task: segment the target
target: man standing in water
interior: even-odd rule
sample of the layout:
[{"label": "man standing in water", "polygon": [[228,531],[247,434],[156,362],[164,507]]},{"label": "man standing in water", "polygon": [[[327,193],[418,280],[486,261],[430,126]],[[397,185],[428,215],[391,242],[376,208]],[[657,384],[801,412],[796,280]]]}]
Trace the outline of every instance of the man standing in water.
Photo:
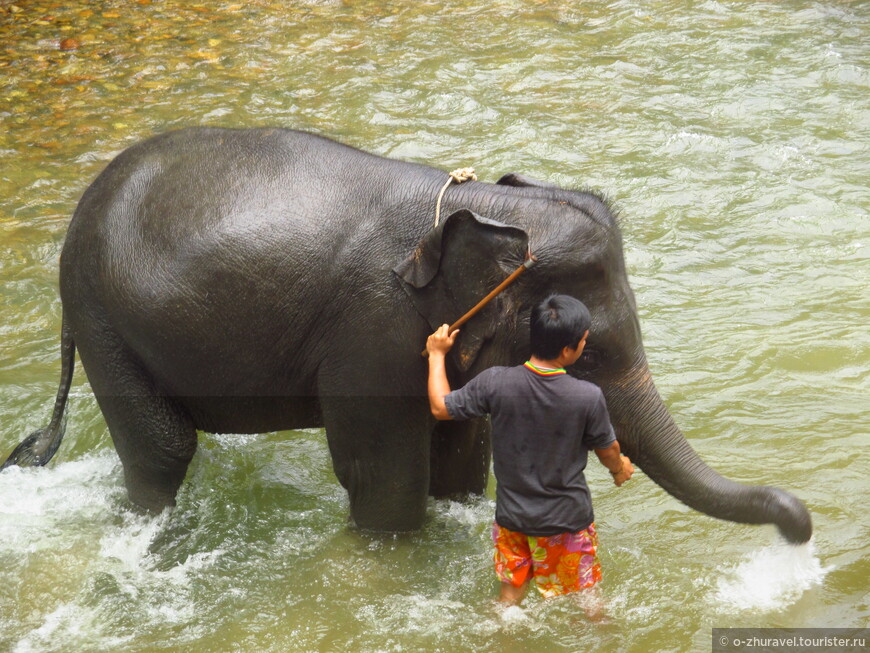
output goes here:
[{"label": "man standing in water", "polygon": [[589,311],[581,301],[566,295],[552,295],[533,308],[530,329],[531,358],[521,366],[488,368],[460,389],[452,392],[446,375],[445,359],[459,331],[449,334],[446,323],[428,338],[429,367],[428,390],[431,412],[438,420],[460,420],[490,414],[492,422],[493,462],[497,484],[496,517],[493,530],[495,570],[501,582],[500,601],[506,604],[520,603],[532,579],[543,597],[555,596],[594,586],[602,578],[597,553],[598,544],[590,495],[583,472],[590,448],[610,471],[618,487],[631,478],[634,470],[629,458],[622,455],[609,419],[603,394],[596,385],[570,377],[564,369],[577,361],[583,352],[591,323]]}]

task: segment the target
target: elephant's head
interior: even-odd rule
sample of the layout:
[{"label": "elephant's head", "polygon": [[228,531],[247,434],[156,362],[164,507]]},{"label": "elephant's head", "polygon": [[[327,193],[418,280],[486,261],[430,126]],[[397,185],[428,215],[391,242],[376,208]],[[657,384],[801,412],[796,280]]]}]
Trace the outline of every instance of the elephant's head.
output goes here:
[{"label": "elephant's head", "polygon": [[[554,291],[575,296],[588,306],[594,320],[585,352],[569,373],[597,383],[604,391],[615,430],[624,452],[664,489],[689,506],[711,516],[743,523],[775,523],[788,541],[799,544],[808,540],[812,532],[810,515],[804,505],[792,495],[776,488],[744,485],[723,478],[698,457],[675,424],[654,385],[646,361],[634,297],[626,275],[620,230],[608,206],[597,196],[547,187],[538,191],[551,193],[550,214],[515,210],[506,215],[511,225],[482,218],[469,210],[458,210],[422,240],[414,253],[394,269],[419,313],[425,317],[432,329],[455,320],[522,263],[530,244],[539,263],[465,326],[451,356],[463,382],[490,365],[518,365],[528,356],[528,323],[532,304]],[[513,175],[500,183],[518,186],[531,185],[526,179]]]}]

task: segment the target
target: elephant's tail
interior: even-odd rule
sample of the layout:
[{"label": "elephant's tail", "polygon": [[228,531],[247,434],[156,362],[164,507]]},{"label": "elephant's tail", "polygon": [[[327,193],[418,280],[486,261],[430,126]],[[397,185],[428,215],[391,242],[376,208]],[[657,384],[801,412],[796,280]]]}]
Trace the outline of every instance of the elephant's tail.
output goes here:
[{"label": "elephant's tail", "polygon": [[47,464],[55,454],[59,447],[64,436],[66,423],[65,409],[73,374],[75,359],[75,344],[68,322],[64,319],[62,325],[61,352],[62,356],[62,371],[60,383],[50,423],[47,427],[35,431],[20,443],[1,466],[0,470],[13,465],[26,466],[41,466]]}]

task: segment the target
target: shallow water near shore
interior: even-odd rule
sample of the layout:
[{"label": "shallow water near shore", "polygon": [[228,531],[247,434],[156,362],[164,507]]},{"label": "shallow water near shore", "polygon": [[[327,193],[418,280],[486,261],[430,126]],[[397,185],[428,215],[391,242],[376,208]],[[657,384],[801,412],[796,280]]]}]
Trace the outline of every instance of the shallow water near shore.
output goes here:
[{"label": "shallow water near shore", "polygon": [[[590,187],[606,195],[618,209],[650,365],[659,390],[693,447],[714,468],[735,481],[786,488],[806,503],[814,518],[815,538],[804,547],[785,546],[772,526],[753,527],[714,520],[685,508],[640,473],[623,489],[613,487],[605,470],[590,466],[605,579],[595,596],[527,600],[521,609],[497,609],[489,546],[493,492],[465,503],[431,500],[425,528],[403,536],[371,536],[347,527],[347,497],[333,475],[324,435],[318,429],[246,436],[204,434],[175,509],[153,518],[136,514],[126,501],[121,468],[82,369],[75,371],[66,439],[49,467],[0,472],[0,650],[20,653],[58,651],[413,651],[498,650],[709,651],[712,627],[866,627],[870,621],[870,518],[867,511],[870,236],[870,105],[870,17],[866,3],[584,2],[517,1],[433,3],[329,2],[40,2],[0,3],[0,457],[48,420],[60,371],[57,259],[70,216],[80,195],[113,155],[146,136],[189,125],[282,126],[309,130],[373,152],[450,170],[472,164],[483,182],[514,171],[570,187]],[[600,602],[607,619],[590,623],[583,602]]]}]

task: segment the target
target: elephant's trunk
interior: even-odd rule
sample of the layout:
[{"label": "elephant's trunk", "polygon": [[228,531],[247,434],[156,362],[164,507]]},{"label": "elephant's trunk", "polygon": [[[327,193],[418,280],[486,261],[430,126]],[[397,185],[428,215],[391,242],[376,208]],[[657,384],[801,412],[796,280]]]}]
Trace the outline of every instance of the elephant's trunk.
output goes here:
[{"label": "elephant's trunk", "polygon": [[812,534],[811,516],[803,503],[789,493],[773,487],[744,485],[726,479],[705,464],[691,447],[673,420],[658,393],[644,365],[642,372],[604,387],[609,410],[623,451],[651,478],[669,493],[690,507],[713,517],[737,522],[754,524],[775,523],[785,539],[794,545],[806,542]]}]

